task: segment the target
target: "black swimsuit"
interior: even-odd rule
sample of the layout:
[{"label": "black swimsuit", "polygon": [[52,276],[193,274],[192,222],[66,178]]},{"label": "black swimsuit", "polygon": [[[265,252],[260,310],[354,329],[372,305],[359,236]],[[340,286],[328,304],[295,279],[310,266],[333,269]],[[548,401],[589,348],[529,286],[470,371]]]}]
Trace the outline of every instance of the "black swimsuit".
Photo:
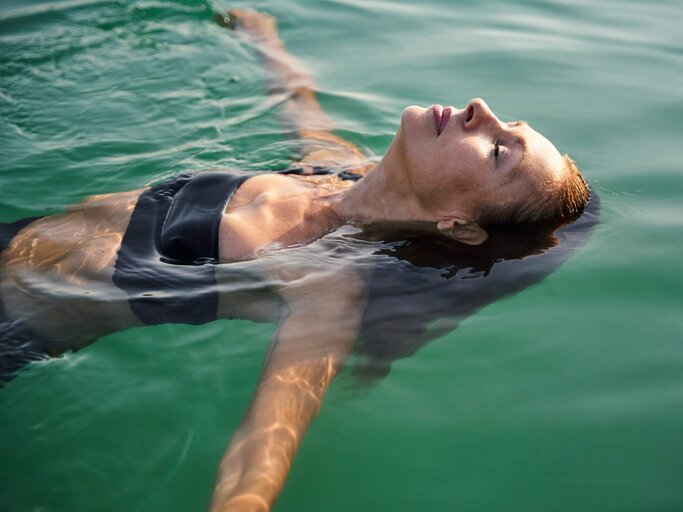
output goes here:
[{"label": "black swimsuit", "polygon": [[[227,204],[239,186],[252,176],[224,171],[210,171],[192,174],[186,173],[151,187],[139,197],[118,253],[113,278],[114,284],[129,295],[128,301],[134,313],[144,324],[175,323],[201,324],[217,319],[218,295],[213,264],[218,263],[218,234],[220,221]],[[311,175],[337,174],[343,180],[359,180],[361,175],[315,166]],[[278,174],[307,174],[303,168],[297,167],[278,172]],[[177,293],[182,288],[183,294]]]}]

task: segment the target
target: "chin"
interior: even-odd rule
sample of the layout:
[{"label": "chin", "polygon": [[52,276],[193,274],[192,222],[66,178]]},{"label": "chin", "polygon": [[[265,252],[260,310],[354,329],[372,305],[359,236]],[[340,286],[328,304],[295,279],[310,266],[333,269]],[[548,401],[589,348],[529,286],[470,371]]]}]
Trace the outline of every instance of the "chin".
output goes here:
[{"label": "chin", "polygon": [[427,109],[416,105],[407,106],[402,112],[401,117],[402,123],[415,119],[423,117],[425,112]]},{"label": "chin", "polygon": [[401,117],[401,130],[410,136],[424,136],[425,129],[428,125],[425,115],[428,109],[414,105],[406,107],[402,112]]}]

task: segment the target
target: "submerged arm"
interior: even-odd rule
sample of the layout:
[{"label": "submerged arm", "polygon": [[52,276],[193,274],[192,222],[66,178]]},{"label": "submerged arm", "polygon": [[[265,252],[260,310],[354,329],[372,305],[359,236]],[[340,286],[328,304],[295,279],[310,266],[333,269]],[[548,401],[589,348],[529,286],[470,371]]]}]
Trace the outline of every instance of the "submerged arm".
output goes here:
[{"label": "submerged arm", "polygon": [[317,84],[312,76],[298,59],[289,53],[278,35],[275,18],[267,14],[245,9],[229,10],[226,15],[217,15],[216,19],[219,24],[247,35],[270,73],[268,84],[270,94],[285,94],[285,100],[279,112],[281,121],[285,126],[294,130],[298,139],[302,141],[302,156],[305,163],[317,164],[328,163],[364,163],[367,159],[354,144],[332,133],[333,123],[323,110],[316,97]]},{"label": "submerged arm", "polygon": [[266,358],[260,380],[249,408],[240,426],[232,438],[220,464],[210,512],[235,511],[268,511],[281,490],[296,452],[307,429],[320,408],[324,394],[350,351],[356,338],[362,309],[361,288],[355,276],[318,278],[290,287],[284,294],[289,306],[289,313],[280,324],[270,351]]}]

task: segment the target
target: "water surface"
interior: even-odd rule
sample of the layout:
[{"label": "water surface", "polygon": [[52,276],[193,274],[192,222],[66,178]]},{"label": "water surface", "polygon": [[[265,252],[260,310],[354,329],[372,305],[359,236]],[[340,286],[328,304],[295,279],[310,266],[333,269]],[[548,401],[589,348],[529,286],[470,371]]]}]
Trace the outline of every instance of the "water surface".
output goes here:
[{"label": "water surface", "polygon": [[[342,134],[372,154],[384,153],[406,104],[462,104],[481,95],[503,120],[525,119],[575,158],[603,202],[602,223],[587,245],[544,282],[482,310],[451,333],[395,364],[390,375],[367,392],[358,392],[347,375],[334,384],[296,459],[275,511],[365,510],[670,511],[683,509],[683,372],[682,171],[679,153],[683,104],[683,50],[679,33],[683,9],[678,1],[604,1],[426,2],[265,0],[241,3],[276,15],[283,40],[319,79],[321,101]],[[288,164],[292,150],[273,114],[277,104],[264,93],[265,70],[246,44],[211,22],[212,11],[229,7],[224,1],[5,1],[0,8],[0,220],[4,222],[61,209],[87,195],[136,188],[182,171],[219,165],[249,170],[276,169]],[[208,502],[217,463],[250,398],[273,327],[241,321],[220,321],[202,326],[159,326],[134,329],[108,336],[83,351],[32,365],[0,392],[0,503],[5,511],[201,511]]]}]

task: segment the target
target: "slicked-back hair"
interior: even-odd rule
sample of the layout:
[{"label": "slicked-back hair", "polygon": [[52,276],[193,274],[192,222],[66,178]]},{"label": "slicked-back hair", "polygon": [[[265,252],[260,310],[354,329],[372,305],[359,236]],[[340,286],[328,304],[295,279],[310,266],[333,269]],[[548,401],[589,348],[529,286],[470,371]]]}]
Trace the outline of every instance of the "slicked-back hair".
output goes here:
[{"label": "slicked-back hair", "polygon": [[576,164],[566,153],[563,157],[565,173],[561,181],[552,192],[541,198],[534,198],[532,193],[511,206],[501,207],[492,206],[480,212],[475,220],[482,226],[505,224],[528,223],[542,221],[570,221],[580,216],[590,198],[590,190],[587,183],[581,174]]},{"label": "slicked-back hair", "polygon": [[571,219],[576,217],[582,213],[590,197],[590,190],[587,183],[581,174],[576,164],[566,153],[563,157],[567,173],[563,184],[559,187],[555,215],[560,220]]}]

